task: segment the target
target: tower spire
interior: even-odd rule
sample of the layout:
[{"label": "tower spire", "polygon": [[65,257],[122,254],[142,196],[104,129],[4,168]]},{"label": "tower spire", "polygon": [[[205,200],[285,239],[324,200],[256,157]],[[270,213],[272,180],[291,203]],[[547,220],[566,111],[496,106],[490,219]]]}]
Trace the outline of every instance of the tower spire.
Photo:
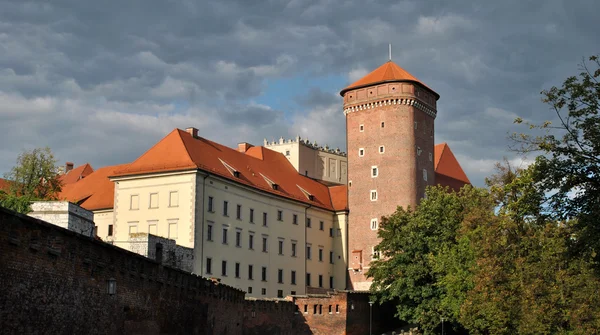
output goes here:
[{"label": "tower spire", "polygon": [[392,45],[393,44],[389,43],[389,61],[393,60],[392,59]]}]

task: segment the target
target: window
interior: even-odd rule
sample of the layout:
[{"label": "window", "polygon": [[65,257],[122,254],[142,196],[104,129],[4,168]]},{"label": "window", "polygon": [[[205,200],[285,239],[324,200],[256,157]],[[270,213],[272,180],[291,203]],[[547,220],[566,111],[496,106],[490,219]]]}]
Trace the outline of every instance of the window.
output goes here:
[{"label": "window", "polygon": [[254,249],[254,244],[253,246],[254,239],[254,235],[251,233],[250,232],[249,239],[249,249],[252,250]]},{"label": "window", "polygon": [[240,278],[240,263],[235,263],[235,278]]},{"label": "window", "polygon": [[334,262],[334,255],[333,251],[330,251],[329,256],[329,260],[330,264],[333,264]]},{"label": "window", "polygon": [[262,281],[267,281],[267,269],[266,267],[262,267],[262,270],[261,275]]},{"label": "window", "polygon": [[311,286],[311,275],[310,273],[306,273],[306,286]]},{"label": "window", "polygon": [[306,226],[309,228],[311,228],[311,218],[306,218]]},{"label": "window", "polygon": [[315,304],[313,307],[313,314],[317,314],[318,307],[319,306]]},{"label": "window", "polygon": [[433,159],[432,154],[430,151],[429,156],[429,161],[432,161],[432,157]]},{"label": "window", "polygon": [[380,255],[380,251],[375,248],[377,247],[372,247],[372,259],[379,259]]},{"label": "window", "polygon": [[370,192],[371,196],[370,197],[371,201],[376,201],[377,199],[377,191],[375,190],[371,190]]},{"label": "window", "polygon": [[263,212],[263,226],[267,226],[267,213],[265,212]]},{"label": "window", "polygon": [[306,257],[307,259],[311,259],[311,245],[307,245],[306,248]]},{"label": "window", "polygon": [[278,242],[279,250],[279,255],[283,255],[284,242],[283,240],[279,240]]},{"label": "window", "polygon": [[360,125],[359,126],[359,131],[362,132],[364,131],[364,125],[362,124]]},{"label": "window", "polygon": [[293,214],[293,222],[291,222],[295,225],[299,224],[298,223],[298,218],[297,214]]},{"label": "window", "polygon": [[248,292],[246,293],[251,294],[252,294],[252,287],[248,287]]},{"label": "window", "polygon": [[158,193],[151,193],[150,195],[150,199],[149,208],[154,209],[158,208]]},{"label": "window", "polygon": [[336,309],[335,307],[336,313],[340,314],[339,313],[339,305],[336,305]]},{"label": "window", "polygon": [[383,147],[385,146],[379,146],[379,152],[380,154],[384,153],[385,148]]},{"label": "window", "polygon": [[371,174],[372,178],[374,178],[378,176],[378,167],[376,166],[372,166],[371,169],[372,170]]},{"label": "window", "polygon": [[262,242],[262,251],[264,252],[268,252],[268,237],[264,236],[263,235]]},{"label": "window", "polygon": [[414,124],[414,128],[415,130],[418,129],[418,122],[415,121]]},{"label": "window", "polygon": [[266,288],[262,288],[261,290],[261,294],[264,295],[266,295]]},{"label": "window", "polygon": [[278,290],[277,297],[279,298],[283,298],[283,290]]},{"label": "window", "polygon": [[304,305],[304,313],[307,314],[308,314],[308,305]]},{"label": "window", "polygon": [[291,283],[292,285],[296,285],[296,271],[293,271],[292,269],[291,274]]},{"label": "window", "polygon": [[371,218],[371,225],[370,223],[371,229],[372,230],[377,230],[378,228],[378,222],[377,218],[373,218],[372,220]]},{"label": "window", "polygon": [[176,191],[171,191],[169,194],[169,207],[178,207],[179,205],[179,201],[178,192]]},{"label": "window", "polygon": [[277,219],[278,221],[282,221],[283,219],[283,214],[282,210],[278,210],[277,213]]},{"label": "window", "polygon": [[333,237],[333,230],[334,232],[333,228],[329,228],[329,237]]},{"label": "window", "polygon": [[[334,278],[335,277],[331,276],[329,278],[329,288],[332,289],[333,289],[334,285]],[[330,313],[331,311],[331,305],[330,307]]]},{"label": "window", "polygon": [[385,122],[381,122],[381,128],[384,128],[385,126]]},{"label": "window", "polygon": [[294,242],[294,240],[291,244],[291,253],[292,257],[296,257],[296,248],[297,242]]},{"label": "window", "polygon": [[109,224],[108,227],[108,236],[113,236],[113,224]]},{"label": "window", "polygon": [[236,213],[236,219],[241,220],[241,215],[242,207],[239,203],[237,206]]},{"label": "window", "polygon": [[236,230],[236,247],[241,247],[241,230]]},{"label": "window", "polygon": [[332,305],[329,305],[329,314],[332,314]]},{"label": "window", "polygon": [[325,222],[321,221],[319,223],[319,230],[323,231],[324,229],[324,223]]},{"label": "window", "polygon": [[286,156],[290,156],[290,151],[288,150],[286,150],[285,153]]},{"label": "window", "polygon": [[228,201],[223,201],[223,216],[228,216]]},{"label": "window", "polygon": [[168,220],[168,238],[172,239],[176,239],[178,235],[177,232],[177,220]]},{"label": "window", "polygon": [[214,212],[213,203],[213,198],[214,197],[210,196],[208,198],[208,211],[210,212]]},{"label": "window", "polygon": [[207,258],[206,261],[206,273],[208,274],[212,274],[212,258]]},{"label": "window", "polygon": [[352,181],[348,181],[348,187],[351,188],[352,186]]},{"label": "window", "polygon": [[130,210],[138,210],[139,208],[139,195],[131,195],[130,200]]},{"label": "window", "polygon": [[296,291],[291,291],[290,295],[293,295],[291,296],[296,295]]},{"label": "window", "polygon": [[250,209],[249,217],[249,221],[250,223],[254,223],[254,209]]},{"label": "window", "polygon": [[322,262],[323,260],[323,249],[321,248],[319,248],[318,254],[319,258],[319,262]]},{"label": "window", "polygon": [[248,278],[249,280],[253,280],[253,265],[249,265],[248,268]]},{"label": "window", "polygon": [[427,170],[425,169],[423,169],[423,180],[426,181],[427,181]]},{"label": "window", "polygon": [[137,233],[138,231],[137,226],[137,222],[135,222],[135,224],[130,223],[129,228],[129,234]]},{"label": "window", "polygon": [[222,244],[227,244],[228,242],[227,233],[228,235],[228,228],[223,228]]},{"label": "window", "polygon": [[227,276],[227,261],[223,260],[222,263],[222,276]]},{"label": "window", "polygon": [[319,287],[322,288],[323,286],[323,275],[319,275],[318,280],[319,278]]},{"label": "window", "polygon": [[213,228],[212,224],[208,224],[207,227],[207,232],[206,237],[207,235],[207,241],[213,241],[213,236],[212,238],[213,232]]},{"label": "window", "polygon": [[278,283],[283,283],[283,271],[282,269],[278,269]]},{"label": "window", "polygon": [[360,148],[358,153],[359,155],[359,157],[363,157],[365,152],[364,148]]},{"label": "window", "polygon": [[157,227],[158,221],[156,220],[152,220],[148,221],[148,233],[150,234],[157,235]]}]

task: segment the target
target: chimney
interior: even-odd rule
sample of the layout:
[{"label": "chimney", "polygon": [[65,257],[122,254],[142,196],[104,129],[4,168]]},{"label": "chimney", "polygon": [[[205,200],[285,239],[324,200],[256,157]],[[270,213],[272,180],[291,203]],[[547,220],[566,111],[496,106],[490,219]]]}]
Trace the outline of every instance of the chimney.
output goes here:
[{"label": "chimney", "polygon": [[192,135],[193,138],[198,138],[198,129],[193,127],[188,127],[187,129],[186,127],[186,132]]},{"label": "chimney", "polygon": [[72,170],[74,167],[74,163],[70,162],[66,162],[65,167],[65,174]]},{"label": "chimney", "polygon": [[254,145],[252,145],[246,142],[241,142],[243,143],[238,143],[238,151],[242,153],[244,153]]}]

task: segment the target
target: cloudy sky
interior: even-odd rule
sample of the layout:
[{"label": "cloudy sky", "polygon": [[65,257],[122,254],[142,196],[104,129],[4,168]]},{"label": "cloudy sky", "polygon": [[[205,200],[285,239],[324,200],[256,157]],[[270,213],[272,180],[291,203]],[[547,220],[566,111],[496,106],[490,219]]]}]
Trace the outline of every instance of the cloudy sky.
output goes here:
[{"label": "cloudy sky", "polygon": [[439,93],[436,142],[448,142],[474,184],[482,186],[494,163],[504,157],[519,160],[507,148],[507,133],[522,130],[511,122],[517,116],[536,121],[554,118],[551,111],[541,101],[539,91],[561,83],[568,76],[578,73],[582,58],[599,53],[600,36],[597,32],[597,15],[600,11],[600,2],[595,0],[495,1],[346,1],[342,0],[242,1],[175,1],[159,0],[50,1],[0,0],[0,175],[9,170],[20,151],[49,145],[60,162],[90,163],[95,167],[132,161],[173,129],[196,126],[203,137],[232,146],[244,140],[259,145],[264,139],[300,136],[345,149],[344,121],[339,90],[388,60],[388,42],[393,44],[393,60]]}]

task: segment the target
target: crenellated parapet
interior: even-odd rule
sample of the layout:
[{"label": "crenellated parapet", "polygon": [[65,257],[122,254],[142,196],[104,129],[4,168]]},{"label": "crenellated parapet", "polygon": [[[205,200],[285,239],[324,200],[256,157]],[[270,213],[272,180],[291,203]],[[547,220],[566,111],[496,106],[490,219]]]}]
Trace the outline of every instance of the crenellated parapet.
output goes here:
[{"label": "crenellated parapet", "polygon": [[285,139],[281,136],[278,141],[272,140],[274,141],[268,141],[265,137],[264,142],[264,146],[268,148],[270,147],[289,144],[300,144],[309,148],[320,151],[341,156],[347,156],[347,153],[342,151],[338,148],[332,148],[327,145],[321,146],[315,140],[311,143],[308,138],[303,138],[299,136],[293,139]]},{"label": "crenellated parapet", "polygon": [[436,111],[418,100],[414,98],[389,98],[380,100],[364,103],[351,106],[344,109],[344,115],[354,112],[358,111],[371,109],[384,106],[399,105],[405,105],[412,106],[424,112],[428,115],[434,118],[436,117],[437,113]]}]

